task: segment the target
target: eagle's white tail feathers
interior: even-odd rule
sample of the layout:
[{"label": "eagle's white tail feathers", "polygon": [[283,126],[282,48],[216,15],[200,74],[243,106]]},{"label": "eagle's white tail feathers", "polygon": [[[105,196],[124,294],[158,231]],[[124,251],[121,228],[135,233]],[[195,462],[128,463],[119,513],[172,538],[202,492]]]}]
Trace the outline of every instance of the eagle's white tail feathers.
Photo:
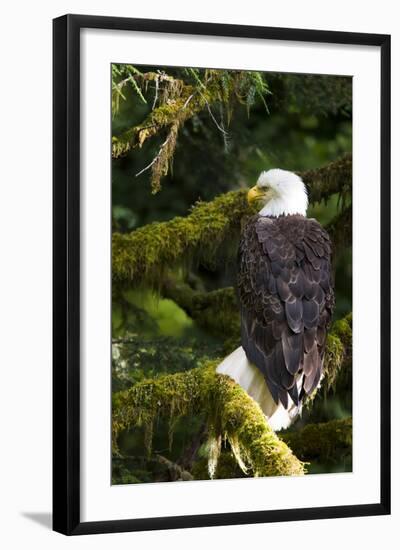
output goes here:
[{"label": "eagle's white tail feathers", "polygon": [[261,372],[249,362],[242,347],[239,347],[222,361],[217,368],[218,373],[228,375],[237,383],[259,404],[265,415],[269,418],[274,414],[278,407],[267,387]]},{"label": "eagle's white tail feathers", "polygon": [[[300,412],[300,408],[295,406],[289,396],[289,406],[286,410],[282,404],[277,405],[274,400],[267,386],[263,376],[259,370],[249,362],[243,348],[239,347],[222,361],[218,366],[216,370],[218,373],[227,375],[242,387],[260,406],[268,420],[268,422],[274,431],[287,428],[292,422],[296,415]],[[297,382],[300,388],[302,381],[300,378]]]}]

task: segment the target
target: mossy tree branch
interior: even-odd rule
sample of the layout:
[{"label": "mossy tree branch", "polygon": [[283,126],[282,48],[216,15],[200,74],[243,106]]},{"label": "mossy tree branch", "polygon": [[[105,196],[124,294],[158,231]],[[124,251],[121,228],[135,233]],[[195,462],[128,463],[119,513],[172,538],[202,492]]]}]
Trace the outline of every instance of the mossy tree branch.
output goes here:
[{"label": "mossy tree branch", "polygon": [[199,261],[211,264],[215,259],[217,251],[221,249],[221,245],[228,242],[228,237],[239,234],[242,217],[250,212],[246,199],[246,191],[232,191],[220,196],[208,203],[201,202],[196,205],[187,217],[176,217],[170,221],[148,224],[128,234],[114,233],[112,242],[113,282],[119,284],[130,284],[137,285],[145,281],[153,284],[161,280],[166,268],[172,268],[182,262],[184,258],[196,256]]},{"label": "mossy tree branch", "polygon": [[[205,293],[185,290],[183,294],[178,297],[174,293],[174,299],[192,315],[200,325],[212,334],[224,339],[224,352],[228,353],[240,345],[240,322],[238,310],[229,301],[234,300],[233,289],[229,287],[215,292]],[[328,392],[341,380],[346,380],[347,372],[351,371],[352,353],[352,330],[351,313],[343,318],[334,322],[327,337],[324,365],[324,377],[319,391]],[[143,360],[138,352],[143,346],[135,337],[115,341],[115,360],[124,382],[126,378],[126,369],[133,362],[138,362],[142,365]],[[167,344],[169,350],[171,345],[156,339],[147,343],[148,349],[157,350],[157,361],[167,361],[169,370],[171,370],[170,362],[176,355],[177,349],[172,348],[173,355],[165,355],[164,348]],[[186,367],[190,366],[189,360],[182,349],[182,354],[177,356]],[[225,313],[218,312],[225,298],[227,302]],[[204,319],[201,313],[202,309],[198,309],[198,304],[205,305]],[[317,391],[306,401],[310,406]],[[201,353],[197,356],[203,364],[205,358]],[[225,326],[225,333],[220,327]],[[182,296],[186,297],[184,305]],[[190,301],[193,296],[194,304]],[[131,383],[136,379],[134,378],[129,382]]]},{"label": "mossy tree branch", "polygon": [[146,472],[147,476],[150,474],[153,482],[180,481],[190,481],[194,479],[192,475],[178,464],[159,454],[155,454],[151,457],[141,456],[135,456],[113,457],[113,484],[118,484],[139,483],[146,481],[137,477],[137,475]]},{"label": "mossy tree branch", "polygon": [[[234,289],[229,287],[210,292],[206,292],[194,290],[186,284],[172,279],[167,279],[166,283],[161,289],[161,294],[165,297],[170,298],[186,312],[201,327],[224,342],[224,353],[229,353],[240,345],[240,317]],[[351,371],[352,357],[352,313],[349,314],[333,323],[327,336],[324,364],[324,377],[321,384],[322,392],[327,392],[334,388],[338,382],[348,384],[348,375]],[[138,345],[137,340],[128,338],[115,341],[118,346],[123,346],[128,352],[129,348],[134,356],[137,352]],[[163,349],[161,342],[157,341],[151,345],[159,349]],[[308,398],[306,403],[311,404],[317,391]],[[126,353],[123,358],[129,357],[131,353]]]},{"label": "mossy tree branch", "polygon": [[301,475],[305,473],[304,464],[297,459],[289,448],[270,428],[258,404],[238,385],[227,376],[215,374],[216,361],[204,367],[141,382],[126,391],[113,395],[113,430],[114,452],[118,453],[117,438],[121,431],[144,425],[148,452],[150,453],[153,427],[156,418],[163,417],[173,421],[182,416],[193,414],[206,414],[209,437],[209,467],[210,477],[214,474],[223,441],[228,441],[238,463],[244,472],[254,476]]},{"label": "mossy tree branch", "polygon": [[142,147],[145,141],[158,133],[163,129],[177,123],[182,124],[189,118],[204,108],[207,101],[212,101],[210,94],[194,97],[196,90],[193,86],[181,86],[181,92],[178,97],[171,98],[167,104],[164,104],[151,111],[145,120],[140,124],[131,128],[118,136],[113,136],[112,143],[112,152],[113,158],[118,158],[137,146]]},{"label": "mossy tree branch", "polygon": [[311,408],[316,395],[321,393],[326,395],[331,389],[335,388],[339,380],[346,375],[351,368],[352,360],[352,312],[345,316],[345,317],[334,322],[331,327],[327,336],[323,368],[323,375],[320,388],[318,388],[310,395],[305,398],[304,403],[307,408]]},{"label": "mossy tree branch", "polygon": [[175,78],[160,72],[136,73],[114,85],[113,89],[120,95],[123,84],[130,81],[135,87],[142,100],[146,102],[138,85],[137,80],[147,88],[149,81],[155,82],[156,92],[152,109],[143,122],[112,138],[112,152],[113,158],[118,158],[137,146],[141,147],[150,138],[159,134],[167,134],[156,156],[151,163],[140,172],[151,169],[151,185],[153,194],[161,189],[160,179],[168,173],[175,150],[179,131],[186,121],[204,110],[208,110],[209,115],[218,128],[226,137],[227,133],[223,127],[224,123],[218,123],[212,112],[211,106],[216,103],[224,106],[227,112],[228,124],[232,113],[232,106],[234,102],[245,104],[249,110],[254,101],[255,95],[259,95],[265,104],[264,95],[269,93],[268,87],[261,74],[253,71],[222,71],[206,69],[202,75],[198,69],[187,69],[188,74],[192,83],[188,83],[179,78]]},{"label": "mossy tree branch", "polygon": [[309,198],[311,203],[327,200],[333,194],[338,193],[344,202],[351,196],[352,184],[352,153],[347,153],[337,160],[317,169],[309,170],[297,173],[301,176],[307,187],[309,192]]},{"label": "mossy tree branch", "polygon": [[[182,80],[164,76],[165,84],[164,92],[165,100],[162,104],[152,110],[142,123],[125,131],[122,135],[112,137],[112,158],[118,158],[137,146],[141,147],[149,138],[158,134],[163,130],[167,130],[167,135],[153,161],[139,173],[151,168],[151,186],[153,194],[161,189],[160,183],[161,177],[167,174],[176,146],[179,130],[186,121],[200,111],[207,105],[215,101],[213,91],[206,89],[201,93],[193,86],[184,84]],[[158,87],[161,75],[155,73],[145,73],[142,78],[155,80]],[[168,89],[169,93],[165,93]]]},{"label": "mossy tree branch", "polygon": [[[228,441],[238,464],[246,474],[250,472],[254,475],[297,475],[304,470],[303,466],[270,429],[258,404],[239,386],[229,378],[215,374],[216,360],[202,367],[139,382],[127,390],[116,393],[113,398],[113,430],[114,452],[118,453],[117,439],[120,432],[138,426],[144,427],[146,444],[150,456],[154,422],[160,416],[171,421],[170,436],[172,441],[173,426],[179,418],[187,415],[206,414],[206,423],[209,436],[209,470],[213,476],[216,470],[222,442]],[[328,336],[324,365],[324,378],[322,386],[326,391],[333,386],[344,366],[351,364],[351,334],[351,314],[334,323]],[[348,438],[348,422],[341,433],[337,426],[330,425],[323,429],[330,434],[329,444],[333,449],[335,432],[340,437],[337,445],[342,445],[342,436]],[[310,442],[317,428],[310,430]],[[316,391],[307,402],[310,407]],[[295,443],[299,445],[297,436],[293,435]],[[204,300],[212,301],[209,295]],[[286,461],[285,467],[281,461]]]},{"label": "mossy tree branch", "polygon": [[[253,212],[247,203],[245,190],[226,192],[208,203],[198,202],[187,217],[176,217],[170,221],[152,223],[127,234],[114,233],[112,242],[113,282],[118,285],[132,285],[136,286],[145,281],[151,284],[161,280],[166,268],[171,268],[183,262],[184,258],[196,257],[198,261],[208,264],[214,263],[217,253],[222,254],[222,248],[227,252],[227,246],[235,243],[239,236],[242,221]],[[345,158],[320,169],[303,173],[299,172],[309,187],[309,197],[311,203],[324,199],[334,192],[343,192],[351,183],[351,158]]]},{"label": "mossy tree branch", "polygon": [[351,368],[352,358],[352,313],[350,313],[343,318],[334,322],[327,336],[326,348],[324,362],[324,377],[321,385],[324,391],[329,391],[335,384],[343,372]]}]

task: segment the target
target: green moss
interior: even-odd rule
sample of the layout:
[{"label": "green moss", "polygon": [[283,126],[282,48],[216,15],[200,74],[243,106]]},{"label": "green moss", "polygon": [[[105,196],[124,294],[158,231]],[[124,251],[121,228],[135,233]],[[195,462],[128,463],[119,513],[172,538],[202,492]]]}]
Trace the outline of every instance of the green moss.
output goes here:
[{"label": "green moss", "polygon": [[324,364],[324,371],[325,379],[324,383],[330,388],[334,383],[342,364],[345,350],[344,351],[344,346],[339,337],[334,333],[328,333],[327,338],[325,355]]},{"label": "green moss", "polygon": [[[209,437],[209,469],[218,478],[218,458],[227,441],[237,464],[245,474],[266,476],[271,475],[296,475],[304,471],[304,467],[269,427],[261,410],[256,402],[248,396],[246,392],[229,378],[215,373],[215,367],[218,361],[213,361],[204,366],[184,372],[167,375],[137,383],[128,390],[113,394],[113,431],[114,453],[118,454],[117,440],[119,432],[139,426],[143,426],[148,455],[150,456],[154,425],[158,417],[163,417],[170,421],[170,442],[176,420],[184,416],[206,413]],[[322,387],[325,392],[333,386],[344,369],[351,364],[352,333],[351,322],[352,317],[350,313],[344,318],[335,322],[328,335],[324,365],[324,376]],[[232,289],[226,289],[217,297],[231,305],[234,297]],[[192,305],[194,290],[184,287],[183,295]],[[333,431],[334,424],[329,425],[332,443],[337,432]],[[210,302],[210,295],[199,298],[201,304]],[[311,405],[314,394],[307,402]]]},{"label": "green moss", "polygon": [[342,319],[336,321],[331,328],[327,338],[327,343],[324,364],[324,370],[325,378],[322,385],[328,390],[335,384],[342,371],[351,368],[352,354],[352,313],[350,313]]},{"label": "green moss", "polygon": [[343,345],[351,352],[352,344],[352,314],[351,312],[342,319],[336,321],[333,326],[333,330],[340,339]]},{"label": "green moss", "polygon": [[121,90],[128,80],[142,101],[147,102],[137,81],[141,83],[144,92],[148,90],[148,81],[155,81],[156,95],[151,111],[142,123],[112,138],[112,156],[118,158],[137,146],[141,147],[145,141],[153,136],[166,133],[167,135],[160,147],[157,155],[146,169],[151,169],[151,186],[154,194],[161,189],[161,178],[168,173],[175,150],[179,132],[186,121],[202,111],[207,111],[214,123],[218,125],[211,110],[211,105],[219,103],[224,110],[228,126],[233,113],[233,104],[237,102],[247,106],[248,115],[257,95],[263,101],[266,108],[264,96],[270,93],[267,84],[260,73],[252,71],[226,71],[207,69],[201,72],[197,69],[185,69],[191,83],[164,73],[147,72],[143,74],[131,66],[130,78],[120,79],[124,70],[114,65],[114,73],[119,82],[113,81],[113,112],[118,111],[120,98],[125,98]]},{"label": "green moss", "polygon": [[239,236],[242,217],[251,213],[247,203],[245,191],[227,193],[218,197],[209,203],[198,203],[187,217],[177,217],[168,222],[154,223],[145,226],[129,234],[114,233],[112,243],[112,265],[113,283],[118,284],[124,283],[136,286],[145,281],[154,284],[162,280],[166,268],[172,268],[183,262],[184,258],[195,257],[199,261],[207,264],[215,261],[216,254],[227,240]]},{"label": "green moss", "polygon": [[[112,241],[113,283],[137,286],[144,282],[157,285],[162,279],[166,268],[171,268],[193,259],[211,266],[216,262],[217,253],[221,257],[226,244],[237,242],[243,220],[253,212],[247,203],[245,190],[226,192],[208,203],[198,202],[187,217],[177,217],[168,222],[152,223],[127,234],[114,233]],[[311,202],[317,201],[351,184],[351,156],[350,159],[338,161],[339,168],[335,168],[335,163],[321,169],[308,172],[300,173],[309,187],[309,197]],[[350,176],[346,173],[350,169]],[[335,179],[331,174],[336,174]]]},{"label": "green moss", "polygon": [[112,141],[112,154],[114,158],[118,158],[137,146],[141,147],[147,139],[157,134],[162,130],[166,128],[172,128],[175,124],[177,133],[180,126],[187,120],[202,110],[209,104],[219,99],[218,90],[214,87],[203,91],[200,95],[194,86],[188,85],[181,85],[176,91],[180,93],[174,97],[169,98],[168,101],[153,109],[141,124],[129,129],[119,136],[113,136]]},{"label": "green moss", "polygon": [[306,184],[309,192],[310,202],[320,202],[326,199],[334,193],[339,193],[341,199],[344,204],[351,197],[352,181],[352,153],[347,153],[341,158],[323,167],[298,173]]},{"label": "green moss", "polygon": [[305,406],[311,408],[314,399],[318,393],[322,392],[326,393],[333,388],[335,388],[339,378],[346,378],[349,371],[351,371],[352,353],[352,326],[351,328],[352,313],[350,313],[342,319],[334,322],[327,336],[323,370],[324,376],[321,383],[321,388],[316,389],[310,396],[307,396],[304,402]]},{"label": "green moss", "polygon": [[[197,94],[194,86],[186,85],[181,84],[174,87],[174,93],[169,95],[168,100],[153,110],[141,124],[128,130],[118,137],[112,136],[112,154],[114,158],[118,158],[137,146],[142,147],[145,141],[165,129],[167,132],[167,136],[160,147],[158,153],[148,168],[151,168],[151,187],[153,193],[157,193],[161,188],[161,177],[167,175],[175,151],[179,130],[186,121],[204,108],[209,103],[216,99],[210,91],[205,91],[201,95]],[[173,83],[180,82],[174,79]]]},{"label": "green moss", "polygon": [[[202,111],[207,111],[213,119],[210,106],[218,102],[226,113],[226,121],[228,125],[233,114],[233,106],[238,103],[246,106],[248,113],[257,95],[262,100],[268,112],[265,100],[270,91],[261,73],[252,71],[228,71],[207,69],[202,76],[197,69],[188,69],[189,83],[169,75],[151,72],[143,73],[130,66],[135,75],[113,83],[113,91],[117,93],[112,102],[118,104],[121,96],[121,86],[129,81],[143,102],[147,102],[142,92],[148,89],[149,80],[156,83],[158,103],[141,123],[112,138],[112,155],[116,159],[136,147],[141,147],[151,137],[164,134],[164,140],[157,155],[149,167],[152,174],[150,179],[153,192],[159,192],[161,177],[167,173],[173,157],[179,132],[186,121]],[[339,192],[344,203],[351,194],[351,154],[320,169],[307,171],[302,174],[304,180],[314,195],[314,200],[319,202],[335,192]],[[121,79],[121,72],[118,68],[118,79]]]},{"label": "green moss", "polygon": [[[228,377],[215,374],[216,361],[204,367],[141,382],[126,391],[113,395],[113,432],[114,450],[118,452],[117,441],[118,435],[122,430],[131,429],[137,426],[152,426],[157,417],[173,418],[206,412],[208,429],[212,441],[218,443],[210,446],[210,459],[215,461],[215,453],[218,457],[218,448],[224,440],[228,442],[238,463],[247,474],[255,476],[300,475],[304,473],[304,466],[270,428],[258,404],[239,386]],[[148,452],[151,452],[151,441],[147,438]]]},{"label": "green moss", "polygon": [[[221,451],[215,472],[214,479],[234,479],[246,477],[246,475],[239,466],[235,457],[228,444],[220,450]],[[201,456],[195,463],[192,468],[192,474],[195,480],[205,480],[209,479],[208,460],[208,456]]]},{"label": "green moss", "polygon": [[174,124],[181,126],[184,122],[204,109],[209,109],[213,103],[220,102],[227,108],[228,122],[232,114],[232,103],[236,101],[246,106],[248,111],[254,102],[255,95],[259,96],[265,103],[264,96],[269,93],[268,87],[261,74],[253,71],[226,71],[206,69],[203,79],[197,69],[189,69],[193,84],[188,83],[170,76],[152,72],[145,73],[140,75],[144,82],[153,81],[162,82],[164,91],[159,98],[161,103],[152,110],[142,123],[113,138],[112,155],[117,158],[138,145],[141,146],[148,138],[157,134],[165,128]]},{"label": "green moss", "polygon": [[280,433],[280,437],[287,443],[295,454],[302,460],[308,461],[316,458],[320,461],[328,461],[343,451],[351,451],[352,443],[352,418],[345,418],[317,424],[309,424],[300,430],[296,431],[291,430],[285,433]]}]

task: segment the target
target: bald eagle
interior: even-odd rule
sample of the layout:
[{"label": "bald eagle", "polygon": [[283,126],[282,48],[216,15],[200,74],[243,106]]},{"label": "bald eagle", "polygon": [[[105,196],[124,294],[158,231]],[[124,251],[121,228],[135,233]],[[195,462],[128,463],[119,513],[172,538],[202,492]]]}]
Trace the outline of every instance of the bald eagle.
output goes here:
[{"label": "bald eagle", "polygon": [[217,372],[228,375],[244,388],[251,397],[259,403],[273,430],[285,429],[301,411],[303,399],[318,387],[323,375],[323,364],[327,333],[334,305],[334,293],[331,270],[331,243],[328,234],[317,221],[306,217],[308,199],[305,185],[298,175],[284,170],[273,169],[261,173],[256,185],[248,192],[248,202],[255,202],[260,209],[258,214],[249,219],[242,231],[238,257],[238,278],[237,282],[241,316],[241,346],[226,358],[217,368]]}]

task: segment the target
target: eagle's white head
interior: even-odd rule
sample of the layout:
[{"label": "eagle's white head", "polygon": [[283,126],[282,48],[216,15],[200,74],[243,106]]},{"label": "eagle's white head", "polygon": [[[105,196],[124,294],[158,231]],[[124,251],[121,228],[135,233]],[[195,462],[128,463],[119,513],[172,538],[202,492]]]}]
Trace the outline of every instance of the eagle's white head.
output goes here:
[{"label": "eagle's white head", "polygon": [[256,184],[248,193],[248,201],[257,203],[262,209],[258,212],[262,216],[271,216],[275,217],[283,215],[299,214],[305,216],[308,205],[308,198],[306,188],[302,180],[299,176],[292,172],[279,169],[272,169],[261,173]]}]

